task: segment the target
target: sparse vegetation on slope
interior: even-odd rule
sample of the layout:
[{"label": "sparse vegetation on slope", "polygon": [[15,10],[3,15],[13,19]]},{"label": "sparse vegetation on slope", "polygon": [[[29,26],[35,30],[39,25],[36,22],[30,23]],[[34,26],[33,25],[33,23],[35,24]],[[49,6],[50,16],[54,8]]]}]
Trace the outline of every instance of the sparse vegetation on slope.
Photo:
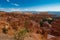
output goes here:
[{"label": "sparse vegetation on slope", "polygon": [[[48,14],[48,12],[44,12],[42,13],[42,12],[40,13],[40,12],[38,14],[33,14],[30,12],[30,14],[29,14],[29,11],[27,15],[27,12],[24,13],[23,12],[21,13],[21,12],[0,12],[0,30],[1,30],[1,33],[7,33],[7,34],[5,34],[6,35],[8,34],[8,35],[11,34],[10,36],[14,36],[16,40],[24,40],[24,39],[26,40],[27,39],[27,40],[42,40],[42,37],[44,40],[47,39],[47,34],[48,34],[48,31],[50,32],[53,32],[51,30],[52,29],[52,25],[51,24],[55,20],[52,20],[52,19],[54,15],[51,14]],[[28,35],[27,38],[25,36],[26,33]],[[5,28],[4,25],[6,25]],[[43,30],[45,31],[43,32]],[[46,30],[49,29],[49,30]],[[58,24],[60,24],[58,23]],[[23,29],[21,30],[21,29]],[[28,37],[28,36],[30,36]],[[46,18],[46,19],[45,18]],[[54,25],[54,24],[53,24]],[[6,28],[7,27],[7,28]],[[47,28],[47,29],[46,29]],[[8,30],[8,31],[7,31]],[[15,36],[14,35],[15,35]],[[26,38],[26,39],[25,38]]]}]

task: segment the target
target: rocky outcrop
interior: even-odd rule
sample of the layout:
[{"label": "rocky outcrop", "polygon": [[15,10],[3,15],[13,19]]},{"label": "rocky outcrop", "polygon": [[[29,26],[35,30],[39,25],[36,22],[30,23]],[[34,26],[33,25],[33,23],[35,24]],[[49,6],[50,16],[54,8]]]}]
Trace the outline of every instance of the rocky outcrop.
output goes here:
[{"label": "rocky outcrop", "polygon": [[[41,19],[46,17],[52,17],[54,15],[48,14],[48,12],[44,12],[40,14],[39,12],[38,14],[32,14],[31,12],[0,12],[0,30],[1,30],[1,34],[3,31],[2,30],[4,28],[8,30],[8,33],[7,34],[11,36],[11,35],[14,35],[14,31],[17,31],[21,29],[26,28],[31,35],[32,35],[31,39],[30,38],[29,36],[28,39],[25,40],[29,40],[29,39],[31,40],[32,39],[32,40],[42,40],[42,38],[43,38],[43,40],[47,39],[46,35],[47,36],[47,32],[46,31],[43,33],[43,31],[42,31],[43,29],[41,28],[41,26],[40,26],[40,21],[41,21]],[[44,26],[46,26],[45,24]],[[41,38],[41,37],[43,37]],[[59,23],[58,24],[59,24]],[[6,36],[6,35],[5,36]],[[39,38],[40,38],[40,39]]]}]

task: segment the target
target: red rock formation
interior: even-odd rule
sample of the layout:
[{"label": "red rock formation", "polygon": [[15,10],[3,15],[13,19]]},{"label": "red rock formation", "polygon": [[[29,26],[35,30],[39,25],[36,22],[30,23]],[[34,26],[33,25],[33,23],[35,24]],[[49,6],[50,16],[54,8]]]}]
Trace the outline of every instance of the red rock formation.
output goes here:
[{"label": "red rock formation", "polygon": [[[39,23],[40,23],[40,20],[45,17],[52,17],[52,15],[51,15],[46,12],[44,13],[43,11],[43,14],[33,14],[28,12],[26,13],[25,11],[25,14],[21,12],[0,12],[0,26],[1,24],[0,28],[1,30],[2,28],[1,27],[5,27],[2,25],[9,24],[6,26],[10,27],[6,29],[8,29],[8,34],[10,34],[10,35],[14,33],[13,31],[16,30],[17,31],[22,28],[27,28],[28,30],[29,31],[36,34],[41,34],[42,36],[41,32],[42,34],[42,30]],[[4,24],[1,23],[2,20]],[[44,36],[45,38],[45,33]],[[9,30],[9,28],[10,28],[10,29]]]},{"label": "red rock formation", "polygon": [[53,35],[60,36],[60,19],[58,19],[56,20],[51,23],[53,32],[52,31]]}]

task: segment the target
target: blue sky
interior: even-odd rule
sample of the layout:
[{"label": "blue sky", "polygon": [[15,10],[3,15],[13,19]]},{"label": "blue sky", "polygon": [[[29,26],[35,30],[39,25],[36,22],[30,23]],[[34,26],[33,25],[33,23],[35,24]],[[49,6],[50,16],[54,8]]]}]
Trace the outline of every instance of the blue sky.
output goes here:
[{"label": "blue sky", "polygon": [[60,11],[60,0],[0,0],[0,11]]}]

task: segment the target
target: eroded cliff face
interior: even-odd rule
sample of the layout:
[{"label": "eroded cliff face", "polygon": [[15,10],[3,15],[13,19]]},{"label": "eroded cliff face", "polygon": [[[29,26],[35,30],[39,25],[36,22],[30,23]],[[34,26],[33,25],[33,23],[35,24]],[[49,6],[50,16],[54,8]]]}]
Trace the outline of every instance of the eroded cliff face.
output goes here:
[{"label": "eroded cliff face", "polygon": [[[40,27],[40,24],[39,23],[40,23],[40,21],[44,17],[52,16],[47,13],[47,12],[44,14],[45,16],[41,15],[41,14],[33,14],[29,12],[25,12],[24,14],[23,12],[19,12],[17,13],[17,12],[10,12],[8,13],[8,12],[0,12],[0,23],[1,25],[5,25],[6,26],[7,25],[8,27],[11,27],[13,30],[18,30],[19,28],[22,28],[27,26],[28,28],[31,27],[31,28],[36,26],[37,30]],[[5,25],[5,24],[7,24]],[[45,14],[46,14],[46,15]],[[26,25],[26,26],[25,26]]]},{"label": "eroded cliff face", "polygon": [[[14,35],[15,31],[19,31],[20,29],[26,28],[31,36],[31,38],[30,37],[27,37],[27,39],[24,40],[47,40],[47,37],[46,36],[47,36],[47,32],[43,33],[41,26],[40,26],[40,22],[42,18],[44,18],[44,17],[52,17],[54,15],[48,14],[48,12],[45,12],[45,13],[43,12],[43,14],[41,13],[41,14],[32,14],[33,13],[25,12],[24,14],[23,12],[0,12],[0,29],[1,30],[0,33],[2,33],[3,34],[3,28],[7,29],[8,30],[6,35],[4,34],[6,36],[8,34],[10,36]],[[43,33],[43,34],[42,33]],[[10,39],[9,40],[10,40]]]},{"label": "eroded cliff face", "polygon": [[[40,28],[40,25],[39,23],[41,18],[43,18],[42,16],[40,16],[40,14],[32,14],[32,13],[27,13],[26,11],[25,13],[18,12],[18,13],[17,12],[10,12],[9,14],[8,12],[0,12],[0,29],[1,30],[0,33],[2,33],[1,35],[3,35],[4,32],[6,32],[6,30],[8,30],[6,35],[4,34],[6,36],[8,34],[9,35],[11,36],[14,35],[16,31],[16,32],[19,31],[20,29],[26,28],[28,30],[29,34],[31,37],[28,36],[27,39],[25,38],[25,40],[42,40],[44,38],[44,40],[46,39],[43,35],[42,33],[42,29]],[[10,36],[8,40],[10,40]],[[4,40],[4,38],[0,40]],[[4,29],[5,28],[5,29]],[[3,30],[4,29],[4,30]],[[3,36],[2,36],[3,37]],[[7,39],[7,38],[6,38]],[[12,39],[11,40],[12,40]]]},{"label": "eroded cliff face", "polygon": [[60,31],[59,33],[60,29],[60,19],[58,19],[56,20],[51,23],[52,27],[52,31],[54,32],[50,33],[56,36],[60,36]]}]

